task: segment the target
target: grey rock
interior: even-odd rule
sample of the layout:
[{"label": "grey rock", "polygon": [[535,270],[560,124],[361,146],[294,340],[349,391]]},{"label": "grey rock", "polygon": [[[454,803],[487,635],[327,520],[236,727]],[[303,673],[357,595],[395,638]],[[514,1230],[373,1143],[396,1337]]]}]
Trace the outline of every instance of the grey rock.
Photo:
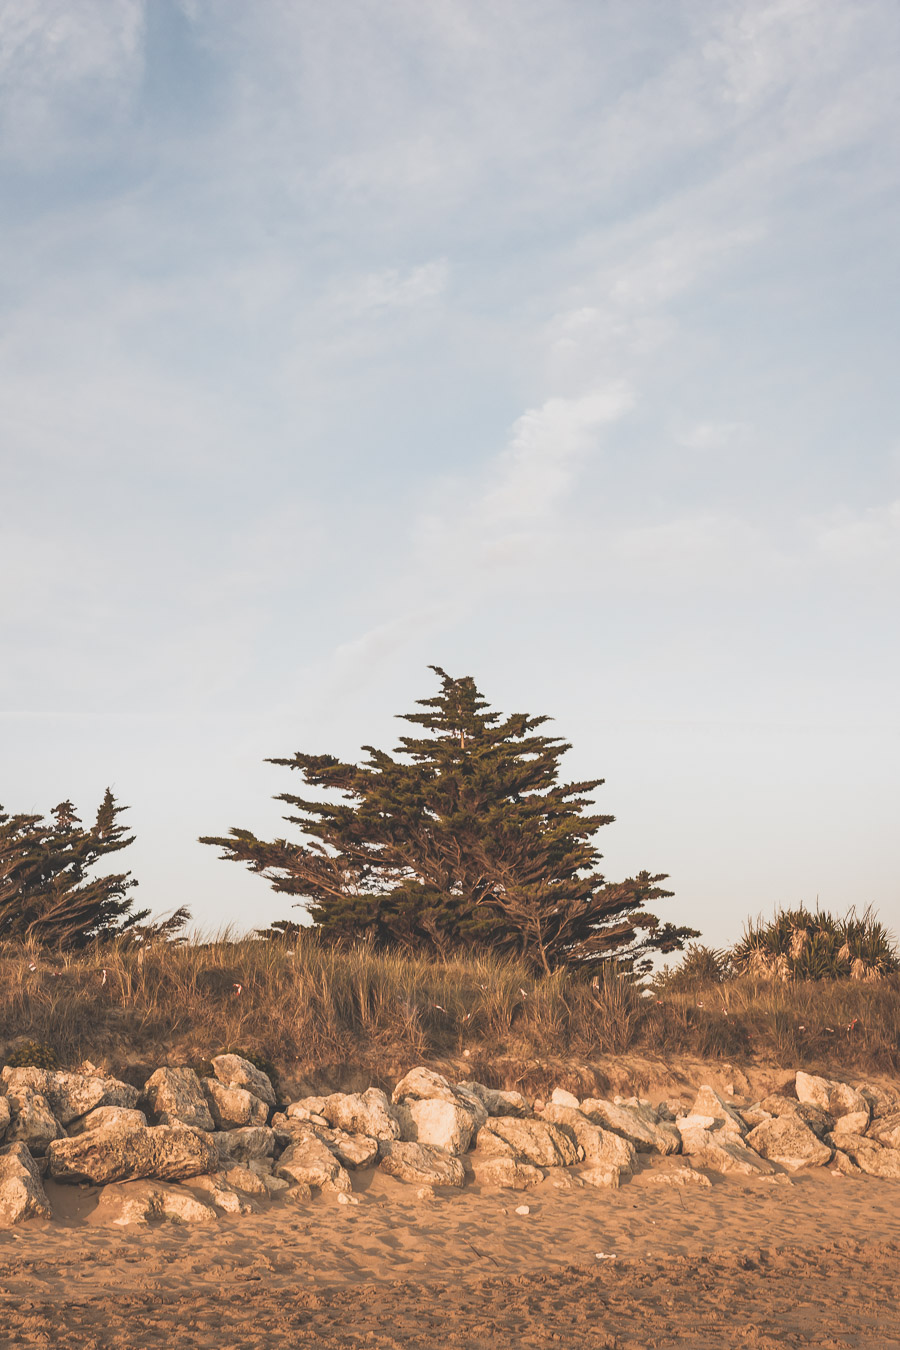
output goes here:
[{"label": "grey rock", "polygon": [[51,1142],[63,1136],[65,1132],[56,1117],[47,1098],[35,1088],[23,1083],[7,1083],[6,1101],[10,1111],[10,1120],[6,1130],[7,1142],[18,1142],[24,1144],[32,1154],[45,1154]]},{"label": "grey rock", "polygon": [[582,1168],[577,1175],[584,1184],[597,1188],[619,1189],[622,1168],[606,1162]]},{"label": "grey rock", "polygon": [[118,1125],[128,1128],[149,1125],[146,1116],[139,1110],[113,1106],[102,1106],[95,1109],[71,1124],[69,1133],[74,1136],[93,1129],[101,1128],[108,1125]]},{"label": "grey rock", "polygon": [[478,1185],[517,1190],[524,1190],[532,1188],[544,1180],[544,1173],[538,1168],[518,1162],[509,1156],[481,1157],[472,1155],[471,1163],[474,1179]]},{"label": "grey rock", "polygon": [[550,1102],[541,1112],[541,1118],[558,1126],[568,1134],[582,1151],[584,1160],[587,1164],[616,1167],[620,1173],[632,1173],[637,1166],[637,1155],[633,1145],[626,1139],[593,1123],[581,1111]]},{"label": "grey rock", "polygon": [[477,1096],[484,1106],[489,1116],[521,1117],[526,1118],[532,1114],[531,1106],[525,1097],[517,1091],[493,1089],[474,1081],[468,1081],[458,1084],[460,1088],[465,1089]]},{"label": "grey rock", "polygon": [[871,1138],[844,1133],[836,1134],[826,1135],[826,1142],[849,1157],[865,1174],[883,1178],[900,1180],[900,1152],[892,1148],[886,1148]]},{"label": "grey rock", "polygon": [[732,1126],[734,1131],[743,1137],[747,1132],[745,1122],[731,1104],[727,1102],[709,1085],[703,1085],[700,1089],[691,1108],[690,1115],[709,1116],[725,1125]]},{"label": "grey rock", "polygon": [[94,1215],[94,1221],[119,1226],[145,1224],[152,1220],[165,1220],[178,1224],[207,1223],[217,1221],[216,1210],[184,1188],[148,1180],[135,1180],[106,1185],[101,1192]]},{"label": "grey rock", "polygon": [[352,1189],[348,1174],[332,1151],[310,1130],[305,1137],[298,1134],[276,1163],[275,1175],[289,1182],[348,1192]]},{"label": "grey rock", "polygon": [[185,1184],[193,1193],[200,1192],[200,1199],[215,1206],[229,1214],[246,1215],[254,1212],[254,1207],[249,1200],[231,1185],[223,1172],[196,1177]]},{"label": "grey rock", "polygon": [[892,1114],[877,1117],[872,1123],[867,1131],[867,1137],[872,1138],[885,1147],[900,1150],[900,1110]]},{"label": "grey rock", "polygon": [[156,1070],[147,1081],[144,1088],[144,1098],[150,1111],[161,1125],[179,1123],[211,1133],[215,1126],[199,1077],[192,1069],[185,1067],[163,1067]]},{"label": "grey rock", "polygon": [[832,1148],[817,1137],[815,1133],[796,1115],[787,1114],[762,1123],[751,1131],[747,1138],[747,1145],[762,1157],[793,1172],[808,1167],[825,1166],[832,1158]]},{"label": "grey rock", "polygon": [[0,1227],[8,1227],[31,1218],[51,1219],[52,1214],[39,1171],[27,1147],[19,1141],[0,1147]]},{"label": "grey rock", "polygon": [[354,1169],[367,1167],[375,1164],[379,1157],[379,1140],[360,1134],[349,1134],[342,1130],[312,1125],[313,1132],[326,1146],[344,1167]]},{"label": "grey rock", "polygon": [[900,1112],[900,1092],[877,1085],[860,1085],[859,1091],[868,1104],[872,1118],[876,1119]]},{"label": "grey rock", "polygon": [[216,1078],[226,1086],[244,1089],[274,1109],[277,1103],[274,1089],[268,1076],[247,1060],[240,1056],[232,1054],[225,1054],[213,1058],[212,1063]]},{"label": "grey rock", "polygon": [[795,1087],[799,1101],[815,1106],[836,1118],[853,1113],[865,1112],[869,1116],[869,1106],[865,1097],[859,1092],[848,1084],[811,1075],[798,1070],[795,1080]]},{"label": "grey rock", "polygon": [[9,1103],[5,1095],[0,1095],[0,1142],[2,1142],[11,1119],[11,1111]]},{"label": "grey rock", "polygon": [[248,1126],[228,1131],[218,1132],[213,1136],[220,1157],[236,1162],[244,1162],[269,1157],[274,1153],[276,1144],[275,1130],[267,1126]]},{"label": "grey rock", "polygon": [[445,1077],[432,1070],[422,1067],[416,1067],[408,1072],[395,1086],[392,1096],[392,1103],[413,1100],[443,1100],[454,1103],[458,1100],[457,1091]]},{"label": "grey rock", "polygon": [[152,1127],[109,1125],[94,1129],[72,1138],[55,1140],[49,1147],[49,1174],[56,1181],[71,1183],[107,1184],[125,1180],[152,1179],[173,1181],[216,1171],[219,1167],[219,1154],[211,1135],[179,1124]]},{"label": "grey rock", "polygon": [[[728,1134],[724,1128],[715,1128],[716,1124],[711,1117],[687,1117],[679,1119],[678,1124],[684,1154],[691,1157],[694,1167],[724,1173],[751,1176],[770,1174],[773,1170],[771,1164],[749,1148],[734,1134]],[[702,1121],[708,1121],[712,1128],[702,1125]]]},{"label": "grey rock", "polygon": [[835,1118],[819,1107],[809,1102],[803,1102],[776,1094],[773,1094],[763,1099],[759,1107],[773,1117],[796,1116],[821,1139],[834,1128]]}]

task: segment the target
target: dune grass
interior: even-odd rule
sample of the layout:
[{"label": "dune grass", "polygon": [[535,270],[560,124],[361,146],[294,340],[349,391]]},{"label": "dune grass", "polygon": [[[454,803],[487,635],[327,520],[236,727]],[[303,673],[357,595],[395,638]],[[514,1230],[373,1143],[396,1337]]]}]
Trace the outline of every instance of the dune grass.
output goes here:
[{"label": "dune grass", "polygon": [[0,947],[0,1061],[22,1039],[52,1044],[64,1066],[91,1059],[118,1069],[130,1063],[199,1062],[226,1048],[244,1048],[264,1056],[283,1072],[308,1073],[323,1065],[377,1066],[386,1062],[469,1058],[481,1067],[494,1059],[590,1061],[627,1054],[852,1071],[900,1069],[900,976],[869,983],[848,981],[784,982],[743,977],[670,987],[665,979],[642,991],[611,970],[596,984],[564,972],[540,978],[517,960],[468,955],[446,960],[372,951],[367,945],[339,951],[302,932],[293,943],[223,936],[214,941],[137,947],[123,942],[65,956],[26,946]]}]

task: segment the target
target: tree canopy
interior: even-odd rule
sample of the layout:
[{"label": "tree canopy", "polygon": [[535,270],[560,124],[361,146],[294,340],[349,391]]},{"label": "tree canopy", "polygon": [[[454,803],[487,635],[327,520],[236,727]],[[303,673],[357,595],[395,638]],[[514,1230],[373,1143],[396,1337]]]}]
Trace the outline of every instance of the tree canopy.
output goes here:
[{"label": "tree canopy", "polygon": [[101,858],[130,846],[134,838],[118,820],[126,808],[118,806],[111,790],[107,789],[92,825],[84,829],[70,800],[55,806],[50,820],[35,814],[6,814],[0,807],[0,939],[29,939],[58,947],[80,947],[97,938],[110,938],[133,927],[149,915],[149,910],[135,912],[130,892],[137,884],[127,872],[100,876],[87,876]]},{"label": "tree canopy", "polygon": [[660,886],[667,876],[643,871],[622,882],[609,883],[597,867],[601,857],[591,840],[614,817],[593,813],[591,796],[604,780],[560,783],[558,762],[571,745],[542,731],[548,717],[492,712],[471,677],[456,679],[434,666],[441,689],[401,718],[418,730],[403,736],[393,754],[366,745],[360,765],[304,752],[267,761],[296,771],[315,796],[284,793],[275,798],[292,808],[285,820],[299,827],[302,842],[261,841],[246,829],[232,828],[228,836],[204,836],[200,842],[220,848],[224,859],[243,863],[268,879],[276,891],[297,896],[323,937],[341,941],[367,937],[378,944],[451,951],[465,946],[518,952],[546,971],[563,965],[590,968],[612,956],[640,969],[649,965],[649,952],[678,950],[695,931],[660,922],[644,905],[672,895]]}]

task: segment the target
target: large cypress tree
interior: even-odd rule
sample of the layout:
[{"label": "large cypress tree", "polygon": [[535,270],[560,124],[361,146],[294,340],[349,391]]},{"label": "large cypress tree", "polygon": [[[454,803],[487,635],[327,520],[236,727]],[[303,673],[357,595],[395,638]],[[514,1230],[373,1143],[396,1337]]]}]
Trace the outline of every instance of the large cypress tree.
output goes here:
[{"label": "large cypress tree", "polygon": [[369,937],[379,944],[451,951],[464,945],[518,952],[546,971],[564,964],[589,968],[612,955],[640,968],[648,964],[648,952],[678,950],[694,931],[659,922],[644,903],[671,896],[659,886],[666,876],[645,871],[621,883],[609,884],[597,868],[600,858],[591,838],[614,817],[592,813],[590,796],[604,781],[559,782],[559,761],[570,745],[540,731],[549,718],[491,712],[471,677],[455,679],[433,666],[440,680],[440,693],[417,703],[421,711],[403,715],[421,734],[403,736],[393,755],[366,745],[362,764],[345,763],[330,756],[302,753],[267,761],[297,770],[308,788],[327,792],[329,800],[285,793],[276,797],[292,809],[286,820],[300,828],[302,843],[260,841],[249,831],[234,827],[227,837],[204,836],[201,842],[221,848],[225,859],[244,863],[267,878],[277,891],[298,896],[322,935],[339,941]]},{"label": "large cypress tree", "polygon": [[0,939],[28,939],[59,947],[80,947],[94,939],[112,937],[133,927],[149,915],[149,910],[134,911],[130,890],[138,884],[126,873],[98,876],[87,875],[102,858],[125,848],[134,841],[119,819],[125,808],[118,805],[111,791],[107,789],[92,825],[84,829],[70,800],[55,806],[50,820],[31,814],[5,815],[0,807]]}]

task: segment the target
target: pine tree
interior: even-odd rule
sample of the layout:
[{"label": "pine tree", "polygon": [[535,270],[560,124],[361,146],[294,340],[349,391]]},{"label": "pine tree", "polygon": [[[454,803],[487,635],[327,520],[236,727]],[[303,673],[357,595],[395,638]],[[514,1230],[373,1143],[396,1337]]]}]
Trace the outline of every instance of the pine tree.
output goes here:
[{"label": "pine tree", "polygon": [[150,914],[148,910],[134,912],[130,890],[137,885],[128,872],[91,878],[87,875],[102,857],[128,847],[134,840],[118,820],[126,808],[118,806],[110,789],[106,790],[92,826],[84,829],[70,800],[54,807],[51,822],[38,815],[0,813],[0,940],[29,939],[59,947],[79,947],[96,938],[109,938],[132,928]]},{"label": "pine tree", "polygon": [[564,965],[589,968],[613,955],[631,965],[648,965],[647,952],[678,950],[694,930],[661,924],[643,905],[671,894],[658,886],[666,877],[643,872],[624,882],[609,885],[597,868],[601,856],[590,840],[613,816],[592,814],[590,797],[604,780],[559,783],[559,762],[570,744],[540,731],[549,718],[491,712],[471,677],[454,679],[436,666],[441,691],[402,718],[425,734],[402,736],[394,755],[365,745],[366,759],[359,765],[301,752],[268,762],[298,770],[307,787],[330,794],[327,799],[279,794],[292,811],[284,818],[301,829],[302,843],[262,842],[244,828],[200,840],[266,877],[277,891],[298,896],[322,935],[339,941],[367,937],[379,944],[452,951],[462,946],[518,952],[546,971]]}]

